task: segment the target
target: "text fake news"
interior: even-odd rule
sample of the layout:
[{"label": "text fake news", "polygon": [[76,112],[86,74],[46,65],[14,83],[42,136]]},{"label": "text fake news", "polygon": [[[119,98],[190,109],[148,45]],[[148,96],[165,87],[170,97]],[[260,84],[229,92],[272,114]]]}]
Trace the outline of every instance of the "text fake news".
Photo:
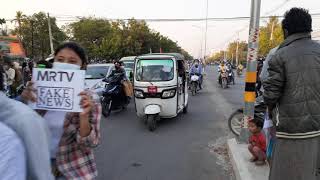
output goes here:
[{"label": "text fake news", "polygon": [[73,107],[73,99],[74,94],[73,89],[69,88],[46,87],[45,87],[38,87],[38,95],[39,93],[37,105],[43,107],[54,107],[57,109],[72,109]]}]

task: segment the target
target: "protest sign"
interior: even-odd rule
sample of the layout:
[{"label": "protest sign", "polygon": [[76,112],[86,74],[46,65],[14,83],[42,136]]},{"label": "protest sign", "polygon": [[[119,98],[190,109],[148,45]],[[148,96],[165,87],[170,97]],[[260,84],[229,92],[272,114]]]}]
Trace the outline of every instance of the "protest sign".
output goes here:
[{"label": "protest sign", "polygon": [[30,105],[35,109],[52,110],[57,111],[78,112],[82,112],[82,110],[79,104],[80,104],[81,97],[78,94],[84,90],[85,71],[81,70],[73,70],[51,69],[46,69],[34,68],[33,73],[32,80],[35,84],[34,86],[36,90],[37,98],[37,102]]}]

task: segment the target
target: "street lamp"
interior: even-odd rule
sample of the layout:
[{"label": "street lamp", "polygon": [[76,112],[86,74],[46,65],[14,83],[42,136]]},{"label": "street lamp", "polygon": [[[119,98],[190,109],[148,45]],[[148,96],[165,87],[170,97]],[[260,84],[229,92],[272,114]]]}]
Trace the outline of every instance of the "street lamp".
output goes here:
[{"label": "street lamp", "polygon": [[[192,25],[192,27],[196,28],[201,30],[201,34],[203,34],[203,30],[204,31],[206,27],[206,29],[209,28],[216,27],[212,25],[212,26],[203,27],[195,25]],[[203,48],[203,35],[202,36],[200,41],[201,45],[200,54],[200,58],[202,58],[203,52],[202,54]],[[206,54],[206,49],[205,52]],[[204,55],[205,57],[205,54]]]},{"label": "street lamp", "polygon": [[207,0],[206,9],[206,24],[205,39],[205,44],[204,57],[204,61],[206,57],[207,43],[207,37],[208,23],[208,6],[209,0]]}]

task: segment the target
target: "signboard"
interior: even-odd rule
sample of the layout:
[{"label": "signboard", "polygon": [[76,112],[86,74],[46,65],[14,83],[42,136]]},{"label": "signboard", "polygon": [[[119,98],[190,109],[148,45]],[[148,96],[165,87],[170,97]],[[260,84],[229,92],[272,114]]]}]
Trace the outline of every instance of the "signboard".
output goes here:
[{"label": "signboard", "polygon": [[74,70],[52,69],[46,69],[34,68],[33,73],[32,80],[35,84],[34,86],[36,90],[37,98],[37,102],[30,105],[35,109],[50,110],[58,111],[77,112],[82,112],[80,105],[81,98],[78,94],[84,90],[85,71],[81,70]]}]

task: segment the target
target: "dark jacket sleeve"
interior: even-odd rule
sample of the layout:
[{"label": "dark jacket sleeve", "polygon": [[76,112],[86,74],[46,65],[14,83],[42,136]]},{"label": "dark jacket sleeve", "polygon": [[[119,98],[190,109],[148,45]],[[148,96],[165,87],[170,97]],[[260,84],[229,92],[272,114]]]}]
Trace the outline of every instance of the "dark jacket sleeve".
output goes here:
[{"label": "dark jacket sleeve", "polygon": [[269,69],[268,67],[269,76],[265,82],[263,84],[264,90],[264,99],[266,104],[270,107],[274,107],[282,95],[286,77],[285,76],[285,71],[284,62],[280,54],[275,54],[277,55],[273,56],[269,63]]}]

